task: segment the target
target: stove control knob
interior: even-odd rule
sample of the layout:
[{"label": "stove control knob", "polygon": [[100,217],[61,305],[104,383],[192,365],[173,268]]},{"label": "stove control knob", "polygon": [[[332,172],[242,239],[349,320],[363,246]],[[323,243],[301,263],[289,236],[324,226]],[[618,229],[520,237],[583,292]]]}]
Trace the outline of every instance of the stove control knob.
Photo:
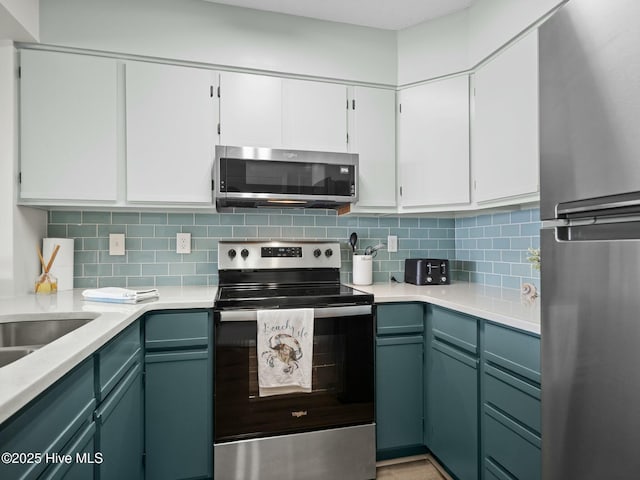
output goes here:
[{"label": "stove control knob", "polygon": [[443,276],[442,278],[441,276],[441,282],[445,283],[447,281],[447,277]]},{"label": "stove control knob", "polygon": [[426,279],[426,280],[428,283],[432,283],[433,279],[432,277],[428,276]]},{"label": "stove control knob", "polygon": [[234,259],[236,256],[236,251],[235,249],[231,249],[228,251],[228,255],[230,259]]},{"label": "stove control knob", "polygon": [[249,252],[246,248],[241,250],[241,257],[244,259],[248,258]]},{"label": "stove control knob", "polygon": [[325,256],[327,257],[331,257],[333,254],[332,248],[331,250],[330,248],[325,251]]},{"label": "stove control knob", "polygon": [[316,248],[313,252],[314,257],[316,257],[316,258],[321,256],[321,252],[322,253],[320,249]]}]

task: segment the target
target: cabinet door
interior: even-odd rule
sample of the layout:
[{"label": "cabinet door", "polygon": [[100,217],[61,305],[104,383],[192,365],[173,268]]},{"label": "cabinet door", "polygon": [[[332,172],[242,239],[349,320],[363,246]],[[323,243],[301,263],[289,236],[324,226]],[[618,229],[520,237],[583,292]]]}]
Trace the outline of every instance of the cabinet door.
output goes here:
[{"label": "cabinet door", "polygon": [[468,76],[460,76],[405,89],[400,92],[401,111],[399,115],[399,165],[401,192],[400,207],[422,207],[469,203],[469,109]]},{"label": "cabinet door", "polygon": [[422,335],[401,337],[378,337],[376,344],[376,438],[378,455],[385,450],[419,446],[423,445],[423,410],[424,406],[423,393],[423,355],[424,341]]},{"label": "cabinet door", "polygon": [[477,359],[438,341],[431,342],[427,392],[428,426],[427,436],[429,448],[438,458],[458,479],[473,480],[478,478],[478,378]]},{"label": "cabinet door", "polygon": [[111,59],[42,51],[22,50],[21,56],[20,105],[20,160],[21,180],[20,193],[21,199],[115,201],[117,196],[117,141],[116,114],[117,62]]},{"label": "cabinet door", "polygon": [[475,200],[481,202],[535,193],[539,190],[538,77],[537,31],[534,31],[474,73],[474,96],[472,160],[474,175]]},{"label": "cabinet door", "polygon": [[138,62],[131,62],[126,64],[127,174],[127,200],[132,202],[211,203],[211,172],[217,135],[217,95],[213,95],[217,81],[213,72],[209,70]]},{"label": "cabinet door", "polygon": [[[94,365],[93,358],[89,358],[62,379],[58,381],[33,402],[2,424],[0,431],[0,452],[8,452],[25,453],[30,452],[39,453],[43,456],[64,453],[68,445],[91,419],[95,408],[94,387]],[[0,479],[38,479],[50,465],[43,461],[39,463],[0,463]]]},{"label": "cabinet door", "polygon": [[350,103],[349,146],[350,152],[359,154],[359,199],[354,209],[365,207],[396,207],[396,167],[395,114],[396,98],[395,91],[389,90],[365,87],[353,87],[353,97]]},{"label": "cabinet door", "polygon": [[276,77],[226,72],[221,72],[220,77],[220,141],[222,145],[279,148],[282,144],[282,80]]},{"label": "cabinet door", "polygon": [[94,461],[100,461],[100,458],[96,456],[95,441],[96,426],[94,422],[90,422],[70,444],[66,450],[62,455],[70,455],[73,460],[71,463],[61,462],[53,464],[39,479],[42,480],[90,480],[94,478]]},{"label": "cabinet door", "polygon": [[285,148],[341,152],[347,152],[347,86],[328,83],[284,79],[282,96],[283,108],[283,144]]},{"label": "cabinet door", "polygon": [[115,480],[127,478],[136,479],[141,479],[143,475],[143,453],[144,449],[143,424],[143,398],[142,369],[140,364],[136,364],[107,398],[96,410],[95,417],[98,427],[96,451],[101,453],[103,457],[103,462],[97,466],[100,480]]},{"label": "cabinet door", "polygon": [[212,412],[213,408],[212,391],[212,379],[208,353],[204,351],[189,351],[183,352],[159,353],[147,354],[146,360],[145,434],[146,442],[146,478],[150,480],[172,480],[192,478],[209,478],[212,474]]}]

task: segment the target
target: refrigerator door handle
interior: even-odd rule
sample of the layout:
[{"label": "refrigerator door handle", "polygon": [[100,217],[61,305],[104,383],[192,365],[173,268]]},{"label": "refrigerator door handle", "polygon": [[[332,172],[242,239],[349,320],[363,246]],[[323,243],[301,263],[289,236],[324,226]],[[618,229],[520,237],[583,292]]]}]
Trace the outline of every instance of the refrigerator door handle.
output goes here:
[{"label": "refrigerator door handle", "polygon": [[591,199],[559,203],[557,204],[556,209],[557,218],[585,217],[589,217],[614,214],[618,212],[623,213],[631,213],[636,212],[640,213],[640,192],[627,193]]},{"label": "refrigerator door handle", "polygon": [[636,216],[624,221],[598,221],[598,219],[594,219],[589,223],[570,224],[565,226],[556,226],[556,240],[568,242],[575,241],[601,241],[624,240],[640,240],[640,217]]}]

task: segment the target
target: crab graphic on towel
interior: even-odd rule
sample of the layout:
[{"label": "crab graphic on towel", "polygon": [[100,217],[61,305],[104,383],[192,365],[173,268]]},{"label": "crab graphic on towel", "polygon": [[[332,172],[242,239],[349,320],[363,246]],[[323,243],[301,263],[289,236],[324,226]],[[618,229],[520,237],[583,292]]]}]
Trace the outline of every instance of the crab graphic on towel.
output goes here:
[{"label": "crab graphic on towel", "polygon": [[269,345],[272,350],[263,352],[262,357],[270,368],[280,368],[284,374],[291,375],[299,368],[298,360],[302,358],[303,354],[300,344],[297,339],[290,335],[281,333],[273,336],[269,339]]}]

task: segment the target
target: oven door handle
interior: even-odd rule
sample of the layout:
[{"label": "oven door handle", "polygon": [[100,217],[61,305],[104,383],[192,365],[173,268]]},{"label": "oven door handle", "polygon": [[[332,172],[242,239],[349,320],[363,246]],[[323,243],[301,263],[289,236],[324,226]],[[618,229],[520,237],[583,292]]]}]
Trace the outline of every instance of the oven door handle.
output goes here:
[{"label": "oven door handle", "polygon": [[[353,316],[364,315],[368,315],[372,313],[372,305],[357,305],[355,306],[348,306],[330,307],[314,308],[314,318],[329,318]],[[257,310],[233,310],[231,311],[220,311],[220,321],[225,322],[252,321],[257,321]]]}]

